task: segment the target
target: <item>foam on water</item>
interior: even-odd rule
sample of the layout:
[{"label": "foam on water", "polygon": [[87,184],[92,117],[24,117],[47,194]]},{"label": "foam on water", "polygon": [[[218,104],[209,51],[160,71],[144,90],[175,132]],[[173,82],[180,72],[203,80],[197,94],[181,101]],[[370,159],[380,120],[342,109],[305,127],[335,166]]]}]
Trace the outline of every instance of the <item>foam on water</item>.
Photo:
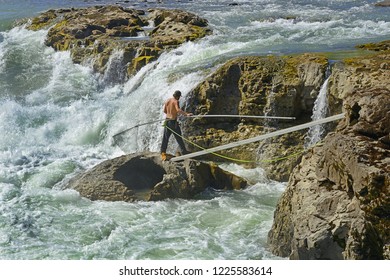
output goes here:
[{"label": "foam on water", "polygon": [[[103,159],[115,154],[116,148],[104,143],[107,124],[111,116],[120,102],[113,97],[117,96],[114,89],[110,88],[99,91],[97,77],[90,68],[73,64],[68,52],[55,52],[50,48],[43,46],[43,40],[47,32],[34,32],[18,27],[5,34],[5,39],[0,45],[1,53],[4,60],[3,70],[8,74],[0,77],[0,86],[2,90],[0,106],[0,128],[2,132],[0,136],[0,156],[2,168],[0,175],[0,182],[14,183],[18,186],[41,187],[50,188],[78,170],[95,164]],[[16,74],[11,79],[6,76],[13,72]],[[30,84],[30,79],[39,80]],[[19,86],[14,86],[17,80]]]},{"label": "foam on water", "polygon": [[[222,167],[247,179],[251,184],[246,190],[223,192],[208,189],[195,200],[171,200],[147,203],[93,202],[83,198],[75,191],[63,189],[66,182],[80,172],[110,158],[124,154],[113,142],[112,135],[137,124],[162,119],[162,104],[177,88],[183,92],[182,105],[187,94],[227,59],[240,55],[329,50],[329,46],[350,48],[371,38],[379,39],[390,35],[389,15],[371,5],[374,1],[279,1],[234,1],[240,5],[232,6],[230,0],[214,1],[209,0],[183,1],[164,1],[158,5],[190,10],[208,19],[214,34],[196,42],[188,42],[176,49],[164,54],[156,61],[148,65],[128,81],[121,79],[113,81],[122,65],[120,52],[113,52],[105,75],[94,74],[90,65],[74,65],[68,52],[57,52],[43,44],[48,30],[30,31],[21,26],[0,33],[0,258],[5,259],[248,259],[275,258],[266,249],[267,233],[271,226],[273,213],[277,201],[286,185],[268,180],[261,169],[245,169],[236,165],[223,165]],[[126,134],[121,147],[130,152],[147,150],[158,151],[162,132],[161,123],[155,123]],[[4,7],[23,6],[32,13],[48,7],[93,5],[94,1],[42,1],[35,5],[23,2],[8,1]],[[157,2],[132,1],[129,5],[140,7],[147,5],[157,6]],[[113,3],[117,1],[107,0],[103,3]],[[132,142],[132,135],[138,136]]]},{"label": "foam on water", "polygon": [[[162,105],[167,98],[172,96],[173,92],[178,89],[183,93],[181,103],[185,100],[186,94],[192,89],[208,74],[202,70],[197,71],[192,68],[197,67],[204,61],[204,57],[199,53],[205,52],[200,48],[194,48],[194,43],[187,43],[177,49],[161,56],[157,62],[146,67],[139,74],[132,78],[125,84],[123,89],[125,97],[121,106],[115,114],[109,126],[109,134],[113,135],[125,129],[123,122],[125,118],[127,128],[135,126],[141,123],[162,119],[163,118]],[[123,150],[127,152],[132,152],[148,150],[155,151],[159,151],[159,143],[162,136],[162,129],[161,122],[140,127],[135,130],[129,131],[129,135],[133,134],[127,143],[120,143]]]},{"label": "foam on water", "polygon": [[1,97],[7,95],[13,98],[17,98],[22,97],[32,89],[40,87],[45,80],[48,70],[45,66],[49,57],[47,52],[53,53],[54,51],[43,46],[43,42],[47,31],[32,32],[27,30],[23,26],[13,28],[10,32],[3,32],[4,41],[0,43],[0,53],[2,74],[0,78],[0,83]]},{"label": "foam on water", "polygon": [[224,37],[225,41],[246,42],[242,49],[243,53],[251,53],[265,54],[271,50],[277,50],[284,53],[300,51],[299,49],[318,51],[327,51],[331,48],[352,48],[364,38],[372,38],[378,35],[385,39],[389,35],[388,22],[385,15],[372,18],[371,14],[376,12],[375,7],[363,1],[354,2],[352,7],[348,8],[349,3],[337,2],[311,1],[296,3],[292,2],[266,1],[258,1],[254,3],[245,2],[241,5],[232,7],[222,16],[219,10],[211,10],[205,12],[220,37]]},{"label": "foam on water", "polygon": [[[274,203],[264,204],[263,191],[265,184],[257,184],[245,191],[219,192],[210,190],[202,195],[196,200],[172,200],[151,203],[141,202],[132,204],[120,202],[91,202],[80,197],[76,192],[69,190],[44,189],[40,187],[19,189],[11,185],[2,184],[0,196],[2,217],[0,223],[3,230],[0,237],[2,257],[14,259],[173,259],[248,259],[275,258],[264,249],[266,234],[270,226]],[[276,183],[279,192],[283,191],[283,184]]]}]

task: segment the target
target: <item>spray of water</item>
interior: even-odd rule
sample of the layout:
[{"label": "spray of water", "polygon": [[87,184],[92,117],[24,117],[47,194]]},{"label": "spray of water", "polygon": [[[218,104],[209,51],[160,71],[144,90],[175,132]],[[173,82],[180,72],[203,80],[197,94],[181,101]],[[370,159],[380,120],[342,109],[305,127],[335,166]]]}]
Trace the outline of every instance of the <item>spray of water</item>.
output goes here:
[{"label": "spray of water", "polygon": [[[312,118],[312,120],[317,120],[326,117],[328,110],[327,94],[329,78],[327,78],[321,87],[320,91],[314,104]],[[323,126],[324,125],[317,125],[310,128],[305,139],[305,147],[310,147],[314,145],[320,141],[324,135],[325,130]]]},{"label": "spray of water", "polygon": [[124,51],[122,50],[115,50],[110,56],[108,61],[107,64],[105,72],[102,79],[102,84],[105,85],[113,85],[120,84],[124,82],[126,77],[126,64],[125,64],[123,59]]},{"label": "spray of water", "polygon": [[[152,203],[93,202],[80,197],[76,191],[61,189],[61,183],[82,170],[124,153],[112,141],[112,135],[137,124],[162,118],[162,104],[177,88],[183,92],[183,97],[201,81],[220,63],[239,55],[295,52],[352,46],[371,38],[388,37],[390,28],[387,14],[378,14],[372,5],[358,4],[354,1],[311,1],[310,6],[304,1],[240,1],[243,5],[228,6],[229,0],[217,1],[162,1],[176,7],[187,8],[209,19],[215,34],[195,43],[188,42],[174,51],[162,55],[158,61],[148,65],[128,81],[109,84],[121,63],[120,52],[113,53],[102,84],[88,65],[73,65],[68,52],[57,53],[43,44],[48,30],[34,32],[18,27],[0,34],[0,258],[7,259],[236,259],[276,258],[266,251],[266,240],[276,202],[284,188],[284,184],[266,181],[261,171],[251,174],[235,166],[229,166],[230,170],[249,179],[252,185],[247,190],[227,192],[209,191],[194,201],[174,200]],[[138,130],[138,139],[133,144],[128,137],[123,142],[129,151],[158,150],[162,129],[159,123]],[[86,1],[56,1],[61,5],[86,4]],[[336,7],[353,3],[355,10]],[[45,1],[41,1],[35,10],[44,10]],[[287,14],[297,16],[294,20],[281,19]],[[18,5],[27,5],[22,1],[14,2]]]}]

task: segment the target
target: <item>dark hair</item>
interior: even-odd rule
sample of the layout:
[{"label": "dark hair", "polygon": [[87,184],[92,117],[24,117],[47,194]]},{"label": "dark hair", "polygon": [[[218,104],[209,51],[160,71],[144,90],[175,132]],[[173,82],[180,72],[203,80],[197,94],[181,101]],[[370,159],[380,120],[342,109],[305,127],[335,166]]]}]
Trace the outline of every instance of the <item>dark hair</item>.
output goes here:
[{"label": "dark hair", "polygon": [[178,90],[176,90],[173,95],[175,97],[180,97],[181,96],[181,92]]}]

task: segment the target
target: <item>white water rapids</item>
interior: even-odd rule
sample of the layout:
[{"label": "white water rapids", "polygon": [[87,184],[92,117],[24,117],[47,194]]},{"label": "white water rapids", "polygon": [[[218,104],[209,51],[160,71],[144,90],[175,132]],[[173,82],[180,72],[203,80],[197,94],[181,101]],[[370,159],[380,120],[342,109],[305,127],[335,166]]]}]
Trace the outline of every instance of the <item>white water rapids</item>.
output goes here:
[{"label": "white water rapids", "polygon": [[[245,169],[236,165],[224,165],[223,167],[249,180],[252,184],[247,190],[224,192],[209,190],[194,200],[171,200],[147,203],[93,202],[83,198],[75,191],[63,189],[64,183],[77,174],[107,159],[122,155],[123,151],[113,143],[112,135],[137,124],[162,118],[162,104],[177,88],[186,94],[229,58],[244,55],[275,55],[314,51],[352,50],[355,44],[388,38],[390,31],[389,14],[372,6],[373,1],[288,1],[277,0],[235,1],[237,5],[229,5],[229,0],[169,1],[132,1],[123,4],[140,8],[161,6],[188,10],[208,19],[214,34],[197,42],[190,42],[162,56],[155,62],[146,66],[134,77],[126,81],[121,74],[121,52],[116,52],[111,58],[106,75],[95,75],[89,65],[77,65],[73,63],[68,52],[57,52],[43,45],[47,30],[33,32],[21,27],[11,28],[11,21],[27,16],[32,16],[43,10],[56,7],[95,5],[95,1],[83,0],[51,1],[39,0],[19,1],[1,1],[0,21],[0,259],[276,259],[268,250],[266,242],[277,200],[285,188],[285,184],[268,180],[261,169]],[[138,129],[136,140],[123,143],[127,151],[159,150],[162,128],[158,122]],[[107,0],[98,4],[118,2]]]}]

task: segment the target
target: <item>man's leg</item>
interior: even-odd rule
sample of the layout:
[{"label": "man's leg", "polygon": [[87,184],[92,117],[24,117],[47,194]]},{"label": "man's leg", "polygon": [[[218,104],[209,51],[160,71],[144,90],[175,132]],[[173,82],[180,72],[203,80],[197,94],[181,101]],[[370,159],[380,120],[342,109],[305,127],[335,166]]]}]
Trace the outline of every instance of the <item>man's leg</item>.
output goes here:
[{"label": "man's leg", "polygon": [[174,129],[175,133],[174,136],[180,148],[182,155],[187,154],[188,154],[188,152],[185,146],[185,144],[181,136],[182,134],[179,124],[177,123]]},{"label": "man's leg", "polygon": [[[166,159],[166,152],[170,136],[171,136],[171,131],[166,127],[164,127],[164,132],[161,147],[160,152],[161,150],[161,156],[163,161],[167,160]],[[168,123],[164,124],[167,126],[168,126]]]}]

